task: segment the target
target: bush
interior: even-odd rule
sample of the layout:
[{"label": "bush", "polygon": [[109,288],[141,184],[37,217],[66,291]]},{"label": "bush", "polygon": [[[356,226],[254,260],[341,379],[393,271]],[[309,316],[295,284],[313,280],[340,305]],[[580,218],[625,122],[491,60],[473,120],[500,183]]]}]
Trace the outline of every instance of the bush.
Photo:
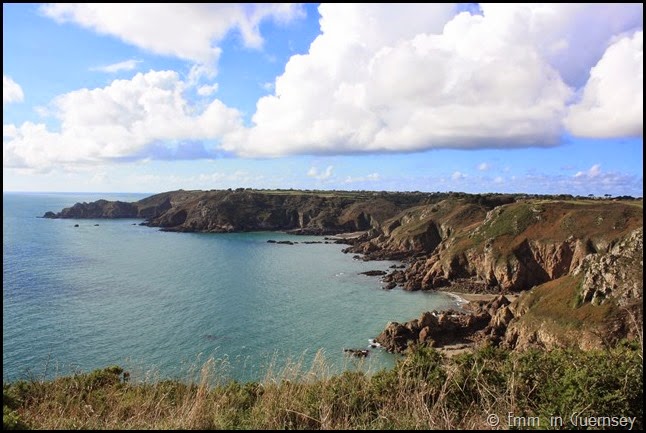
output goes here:
[{"label": "bush", "polygon": [[3,386],[3,428],[8,429],[32,427],[39,429],[74,428],[105,429],[293,429],[475,429],[490,428],[485,421],[490,413],[498,414],[503,423],[510,411],[515,416],[539,417],[542,426],[547,426],[549,417],[561,415],[567,428],[570,414],[578,411],[583,416],[616,416],[637,417],[635,427],[643,429],[643,367],[641,347],[624,343],[609,351],[587,351],[564,349],[550,351],[532,350],[513,352],[488,346],[447,360],[434,349],[424,348],[411,352],[392,369],[381,371],[371,376],[358,372],[346,372],[333,376],[311,376],[306,372],[290,380],[270,378],[261,383],[241,383],[234,381],[210,387],[206,382],[193,383],[165,380],[157,383],[125,384],[120,382],[121,368],[113,367],[45,382],[17,382]]}]

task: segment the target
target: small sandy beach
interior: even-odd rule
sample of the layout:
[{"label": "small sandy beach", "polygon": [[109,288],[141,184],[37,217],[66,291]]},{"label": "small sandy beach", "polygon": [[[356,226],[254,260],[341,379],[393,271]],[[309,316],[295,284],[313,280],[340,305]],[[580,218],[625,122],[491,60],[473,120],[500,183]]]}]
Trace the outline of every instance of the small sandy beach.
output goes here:
[{"label": "small sandy beach", "polygon": [[[487,294],[467,293],[446,291],[446,293],[456,298],[462,299],[465,303],[467,302],[490,301],[500,295],[498,294]],[[512,302],[519,297],[517,294],[506,294],[505,296]]]},{"label": "small sandy beach", "polygon": [[345,233],[341,233],[336,235],[330,236],[328,236],[328,239],[333,240],[345,240],[358,238],[366,233],[366,231],[356,231],[358,232]]}]

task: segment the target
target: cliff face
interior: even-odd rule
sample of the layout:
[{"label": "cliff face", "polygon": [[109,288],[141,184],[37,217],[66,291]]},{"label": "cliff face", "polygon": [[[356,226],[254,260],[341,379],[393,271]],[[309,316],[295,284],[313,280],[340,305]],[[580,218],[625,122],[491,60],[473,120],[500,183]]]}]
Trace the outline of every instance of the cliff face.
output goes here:
[{"label": "cliff face", "polygon": [[117,201],[97,200],[99,201],[88,203],[77,203],[71,207],[63,209],[60,213],[56,214],[52,212],[48,212],[43,216],[46,218],[136,218],[138,215],[138,207],[133,203]]},{"label": "cliff face", "polygon": [[517,202],[500,206],[490,210],[472,203],[449,200],[412,209],[384,222],[379,234],[374,238],[351,247],[348,252],[366,253],[367,258],[395,257],[405,252],[414,257],[406,270],[395,278],[408,290],[429,290],[447,286],[451,282],[468,286],[470,291],[509,292],[525,290],[572,273],[589,254],[606,252],[631,230],[643,226],[643,210],[635,205],[613,202],[571,202],[542,200]]},{"label": "cliff face", "polygon": [[144,218],[149,226],[160,227],[168,231],[199,232],[225,232],[263,230],[297,230],[307,233],[321,234],[369,230],[380,227],[381,223],[410,205],[417,205],[426,199],[423,194],[370,193],[340,194],[309,194],[297,192],[272,193],[238,190],[234,191],[177,191],[155,195],[133,203],[113,202],[102,200],[90,203],[79,203],[58,213],[48,212],[43,217],[50,218]]},{"label": "cliff face", "polygon": [[580,302],[591,302],[597,306],[613,299],[621,306],[629,306],[642,302],[643,290],[643,227],[632,231],[630,235],[620,241],[607,253],[591,254],[584,259],[574,274],[582,277],[580,297]]},{"label": "cliff face", "polygon": [[584,258],[578,268],[570,275],[540,286],[524,294],[513,303],[514,319],[510,323],[503,343],[507,346],[520,349],[532,346],[552,347],[577,346],[585,349],[611,346],[623,338],[640,339],[643,331],[643,228],[639,227],[619,240],[609,251],[591,254]]},{"label": "cliff face", "polygon": [[472,302],[466,308],[468,312],[425,312],[419,318],[401,324],[390,322],[376,340],[390,351],[401,352],[413,345],[440,347],[457,343],[471,344],[486,341],[509,348],[522,350],[531,347],[552,349],[562,347],[578,347],[585,350],[610,347],[623,339],[640,339],[643,332],[643,228],[639,227],[619,240],[608,252],[589,254],[572,273],[549,281],[525,292],[512,302],[501,295],[488,302]]}]

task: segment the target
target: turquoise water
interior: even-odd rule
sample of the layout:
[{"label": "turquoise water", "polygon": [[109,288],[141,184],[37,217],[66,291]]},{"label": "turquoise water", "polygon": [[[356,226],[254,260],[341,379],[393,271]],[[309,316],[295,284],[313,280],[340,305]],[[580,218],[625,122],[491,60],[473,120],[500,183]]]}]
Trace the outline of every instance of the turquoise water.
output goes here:
[{"label": "turquoise water", "polygon": [[[140,376],[153,372],[158,378],[182,378],[190,368],[210,357],[227,360],[227,375],[238,380],[261,380],[272,360],[278,365],[301,356],[307,366],[319,349],[334,368],[357,368],[343,353],[342,348],[364,348],[391,320],[404,321],[419,316],[420,312],[456,306],[454,299],[442,294],[382,290],[379,278],[357,274],[372,269],[386,270],[393,262],[361,262],[341,252],[345,245],[319,244],[276,245],[265,242],[269,239],[298,241],[319,240],[323,237],[299,236],[268,232],[224,234],[170,233],[139,225],[140,220],[54,220],[37,218],[49,210],[57,211],[76,202],[103,199],[135,201],[148,194],[3,194],[3,380],[69,373],[79,369],[85,371],[113,364],[124,366]],[[372,370],[392,364],[394,355],[374,350],[368,358]]]}]

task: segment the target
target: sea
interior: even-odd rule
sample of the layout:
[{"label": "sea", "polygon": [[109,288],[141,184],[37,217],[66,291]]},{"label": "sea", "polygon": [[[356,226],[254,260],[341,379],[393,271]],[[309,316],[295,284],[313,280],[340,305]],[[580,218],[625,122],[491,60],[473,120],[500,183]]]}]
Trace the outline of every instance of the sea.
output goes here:
[{"label": "sea", "polygon": [[[390,321],[402,322],[418,317],[422,312],[457,307],[457,300],[445,294],[382,289],[380,277],[359,274],[371,270],[389,270],[394,261],[362,261],[342,252],[344,244],[307,244],[303,241],[324,241],[321,236],[300,236],[278,232],[259,232],[220,234],[163,232],[158,229],[139,225],[141,219],[81,220],[40,218],[47,210],[56,212],[77,202],[88,202],[100,199],[135,201],[151,194],[66,193],[3,193],[3,381],[52,378],[117,365],[131,372],[132,379],[142,381],[170,379],[189,380],[210,362],[219,377],[243,381],[257,381],[279,376],[285,367],[307,370],[323,364],[329,372],[360,369],[369,373],[393,366],[398,356],[373,348],[364,360],[349,356],[343,349],[365,349]],[[268,243],[268,239],[299,242],[292,245]]]}]

